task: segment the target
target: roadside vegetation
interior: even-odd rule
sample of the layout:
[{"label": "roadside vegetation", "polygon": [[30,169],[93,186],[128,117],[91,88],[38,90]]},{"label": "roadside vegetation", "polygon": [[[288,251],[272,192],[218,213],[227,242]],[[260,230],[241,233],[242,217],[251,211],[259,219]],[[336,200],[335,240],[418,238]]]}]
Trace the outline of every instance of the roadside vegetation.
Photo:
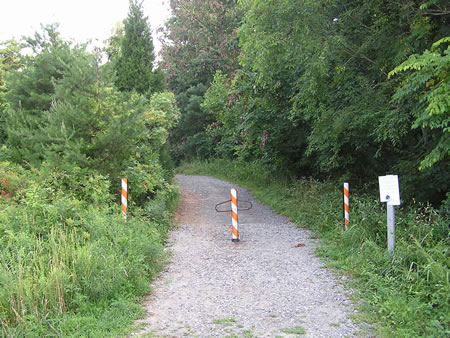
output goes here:
[{"label": "roadside vegetation", "polygon": [[177,169],[178,173],[193,175],[209,175],[228,180],[251,191],[255,197],[279,213],[287,216],[299,226],[311,229],[321,240],[322,244],[317,252],[329,266],[337,269],[338,273],[347,277],[348,286],[355,288],[354,300],[361,312],[356,319],[374,324],[373,334],[385,337],[447,336],[449,327],[448,305],[450,290],[449,278],[448,205],[440,211],[427,204],[409,203],[396,208],[396,246],[392,257],[387,254],[386,209],[376,193],[354,192],[358,189],[354,185],[350,197],[350,228],[343,231],[342,192],[340,185],[306,178],[297,179],[282,171],[266,166],[260,161],[249,162],[241,161],[215,160],[210,162],[200,161],[185,163]]},{"label": "roadside vegetation", "polygon": [[447,1],[377,1],[249,0],[230,1],[198,0],[172,0],[173,17],[166,23],[161,66],[167,73],[168,84],[174,93],[182,113],[180,121],[171,136],[171,153],[175,161],[222,158],[264,161],[267,165],[287,169],[296,177],[306,176],[321,180],[334,179],[374,186],[374,177],[390,174],[400,175],[402,182],[402,197],[438,206],[447,198],[450,187],[450,132],[448,126],[450,119],[450,10]]},{"label": "roadside vegetation", "polygon": [[[0,161],[1,190],[0,225],[0,336],[115,336],[129,332],[135,319],[144,312],[138,302],[149,290],[149,281],[156,276],[165,258],[163,248],[176,199],[176,190],[167,183],[167,187],[155,189],[154,197],[139,205],[132,203],[126,223],[122,218],[116,195],[110,192],[120,190],[120,182],[113,182],[106,176],[92,170],[82,170],[76,167],[66,170],[46,166],[25,168],[8,161]],[[137,182],[131,179],[131,186]]]},{"label": "roadside vegetation", "polygon": [[[172,167],[166,144],[169,130],[177,123],[179,116],[174,97],[165,87],[162,74],[152,69],[154,56],[150,30],[139,4],[132,0],[128,18],[109,44],[107,62],[102,62],[103,52],[97,48],[90,52],[88,45],[63,40],[56,25],[43,26],[42,30],[18,43],[11,41],[3,44],[0,52],[0,214],[0,336],[36,337],[47,336],[73,336],[98,337],[127,335],[133,330],[135,320],[145,312],[139,303],[149,291],[150,281],[156,277],[165,261],[164,246],[171,223],[171,216],[177,202],[177,189],[172,183]],[[128,209],[126,221],[122,217],[120,204],[121,178],[128,178]],[[130,69],[146,68],[145,72],[133,73],[130,81]],[[20,53],[25,47],[29,54]]]}]

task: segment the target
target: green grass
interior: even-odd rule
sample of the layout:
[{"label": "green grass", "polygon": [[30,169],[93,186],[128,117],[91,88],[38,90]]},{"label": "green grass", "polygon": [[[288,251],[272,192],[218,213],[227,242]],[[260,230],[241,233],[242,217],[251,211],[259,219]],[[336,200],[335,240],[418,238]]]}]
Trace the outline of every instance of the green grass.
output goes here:
[{"label": "green grass", "polygon": [[155,196],[140,208],[134,206],[125,223],[121,217],[120,208],[109,193],[109,183],[104,177],[92,176],[92,192],[84,191],[85,199],[80,199],[73,194],[74,190],[62,185],[61,177],[56,172],[53,178],[39,170],[27,171],[1,163],[0,173],[8,178],[9,183],[16,175],[18,184],[7,186],[10,196],[7,202],[0,205],[0,336],[65,336],[110,337],[126,335],[135,330],[134,321],[145,314],[140,302],[149,290],[149,282],[158,275],[166,259],[163,248],[168,230],[171,226],[171,212],[176,206],[176,192],[158,191]]},{"label": "green grass", "polygon": [[233,317],[229,318],[214,319],[211,324],[223,325],[227,326],[232,325],[236,322],[236,319]]},{"label": "green grass", "polygon": [[306,331],[303,327],[299,326],[297,326],[293,328],[287,328],[282,330],[282,332],[288,334],[303,335],[307,332]]},{"label": "green grass", "polygon": [[251,338],[255,337],[254,332],[253,334],[253,330],[249,329],[245,330],[242,331],[242,336],[244,337]]},{"label": "green grass", "polygon": [[263,202],[275,211],[288,217],[299,226],[312,229],[321,240],[322,246],[316,251],[329,266],[337,269],[340,274],[351,276],[348,280],[348,284],[355,289],[354,298],[361,312],[355,320],[372,323],[373,327],[372,333],[382,337],[448,336],[450,319],[449,294],[449,268],[448,215],[440,215],[438,211],[429,206],[411,203],[396,208],[396,246],[393,256],[387,255],[386,206],[379,202],[378,192],[362,195],[352,193],[350,197],[350,228],[343,232],[341,184],[334,184],[330,182],[319,182],[312,179],[292,179],[258,162],[251,163],[217,160],[212,162],[198,162],[182,165],[177,172],[189,175],[209,175],[224,179],[251,190],[255,198]]}]

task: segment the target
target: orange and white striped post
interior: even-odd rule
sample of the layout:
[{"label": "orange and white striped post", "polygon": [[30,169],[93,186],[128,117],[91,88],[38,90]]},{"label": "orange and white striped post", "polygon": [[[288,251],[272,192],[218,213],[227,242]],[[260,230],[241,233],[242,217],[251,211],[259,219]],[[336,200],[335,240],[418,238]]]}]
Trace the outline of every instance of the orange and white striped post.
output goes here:
[{"label": "orange and white striped post", "polygon": [[238,206],[237,189],[231,189],[231,203],[232,223],[232,241],[235,242],[239,242],[238,220]]},{"label": "orange and white striped post", "polygon": [[125,221],[127,217],[127,205],[128,187],[128,182],[127,178],[122,178],[121,183],[121,197],[122,213],[122,217]]},{"label": "orange and white striped post", "polygon": [[348,229],[349,223],[349,183],[344,183],[344,188],[343,192],[344,192],[343,196],[344,206],[344,229]]}]

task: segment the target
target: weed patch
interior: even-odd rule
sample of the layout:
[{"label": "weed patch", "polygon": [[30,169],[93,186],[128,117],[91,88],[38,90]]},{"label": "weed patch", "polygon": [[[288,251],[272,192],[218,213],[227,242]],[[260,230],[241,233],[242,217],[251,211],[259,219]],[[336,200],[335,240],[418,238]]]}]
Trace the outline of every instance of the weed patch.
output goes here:
[{"label": "weed patch", "polygon": [[282,332],[287,334],[304,335],[306,332],[304,328],[300,326],[295,326],[297,327],[284,329],[283,328]]},{"label": "weed patch", "polygon": [[227,326],[232,325],[236,322],[235,318],[233,317],[229,318],[215,319],[212,321],[212,324],[223,325]]},{"label": "weed patch", "polygon": [[[157,275],[165,259],[163,247],[170,225],[170,216],[175,204],[177,194],[175,189],[156,192],[154,197],[140,208],[135,205],[125,224],[120,214],[120,209],[109,192],[110,182],[104,176],[91,174],[81,177],[80,182],[89,182],[89,188],[84,188],[80,183],[65,172],[54,171],[51,176],[43,169],[25,170],[17,166],[2,162],[0,172],[6,176],[3,181],[10,196],[8,203],[0,203],[0,310],[1,336],[45,336],[49,335],[66,336],[114,336],[126,334],[133,328],[133,321],[144,313],[139,301],[149,290],[149,281]],[[67,190],[67,184],[74,188]]]}]

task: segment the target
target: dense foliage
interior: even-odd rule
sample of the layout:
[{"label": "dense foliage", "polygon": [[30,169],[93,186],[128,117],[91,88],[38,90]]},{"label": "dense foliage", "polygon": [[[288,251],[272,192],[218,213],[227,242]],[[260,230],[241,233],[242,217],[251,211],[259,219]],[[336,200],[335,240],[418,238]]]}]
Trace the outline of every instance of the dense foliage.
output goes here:
[{"label": "dense foliage", "polygon": [[[23,42],[30,54],[20,57],[18,45],[10,41],[1,52],[1,140],[3,144],[0,153],[0,336],[74,336],[115,336],[128,333],[136,317],[143,311],[135,302],[149,290],[149,280],[155,277],[164,260],[163,245],[171,225],[171,216],[177,196],[176,188],[171,184],[172,173],[166,145],[170,129],[176,125],[180,115],[173,94],[162,90],[161,83],[157,86],[135,79],[135,86],[126,89],[115,84],[122,74],[113,67],[120,64],[120,56],[127,47],[123,44],[117,49],[119,58],[103,65],[101,51],[89,52],[86,46],[62,39],[55,25],[50,25]],[[121,177],[128,177],[129,192],[127,221],[123,220],[119,203]],[[153,54],[139,49],[142,68],[152,73]],[[133,20],[127,19],[123,41],[127,39],[127,25]],[[137,5],[131,1],[130,12]]]},{"label": "dense foliage", "polygon": [[[174,126],[179,118],[172,93],[156,93],[149,99],[135,92],[120,93],[109,81],[108,67],[100,67],[98,57],[94,54],[86,53],[84,46],[74,46],[62,41],[55,35],[53,43],[50,38],[37,42],[35,47],[41,51],[35,58],[27,60],[22,71],[11,74],[9,83],[10,89],[7,96],[10,107],[7,123],[8,141],[11,147],[11,157],[15,162],[39,165],[43,160],[47,165],[67,170],[76,167],[94,170],[118,183],[120,177],[129,176],[140,170],[144,173],[159,172],[159,154],[168,136],[167,130]],[[145,180],[148,194],[153,191],[153,187],[159,185],[158,179],[143,178],[139,181]],[[47,85],[35,85],[43,82]],[[50,35],[55,34],[50,28]]]},{"label": "dense foliage", "polygon": [[161,66],[166,73],[170,90],[174,92],[182,114],[180,123],[171,136],[172,152],[173,157],[177,160],[181,158],[206,157],[210,155],[212,142],[206,133],[204,129],[214,121],[214,117],[209,114],[205,114],[200,107],[205,93],[217,70],[230,74],[237,68],[237,57],[239,53],[237,31],[242,16],[236,0],[170,0],[172,16],[167,22],[163,31],[163,47],[161,52],[162,60]]},{"label": "dense foliage", "polygon": [[450,91],[450,37],[446,37],[434,43],[431,48],[431,51],[427,50],[421,55],[412,55],[404,62],[388,74],[391,75],[406,71],[414,71],[408,74],[394,96],[394,100],[401,103],[413,97],[416,103],[412,111],[415,120],[413,124],[413,128],[425,128],[433,135],[432,138],[434,148],[428,153],[422,161],[420,168],[432,167],[438,162],[448,159],[448,155],[450,150],[450,129],[448,125],[449,121],[450,101],[449,95]]},{"label": "dense foliage", "polygon": [[[349,180],[361,187],[376,181],[377,176],[392,172],[400,175],[402,183],[402,195],[406,201],[413,198],[438,204],[445,198],[449,188],[449,164],[448,123],[450,116],[448,105],[449,62],[448,56],[449,12],[444,1],[432,1],[421,4],[412,0],[404,2],[370,1],[279,1],[243,0],[239,2],[244,15],[238,34],[240,50],[239,69],[231,74],[223,71],[217,74],[202,103],[204,122],[209,124],[204,128],[203,147],[209,149],[211,156],[251,159],[259,158],[276,167],[287,167],[295,175]],[[185,121],[183,116],[178,129],[186,129]]]},{"label": "dense foliage", "polygon": [[[141,312],[135,301],[147,293],[150,279],[155,277],[164,258],[162,247],[167,231],[170,227],[170,212],[176,194],[169,185],[154,191],[155,197],[143,203],[141,210],[133,207],[126,223],[122,220],[115,196],[109,192],[113,184],[117,191],[119,185],[94,171],[75,167],[70,170],[50,168],[44,165],[28,170],[11,162],[1,160],[0,165],[1,189],[0,224],[0,331],[2,336],[44,336],[48,335],[71,336],[79,335],[86,336],[118,336]],[[138,182],[134,179],[130,181],[131,187]],[[2,149],[3,157],[8,150]]]},{"label": "dense foliage", "polygon": [[0,142],[4,142],[6,137],[6,132],[4,127],[6,110],[8,106],[8,102],[5,96],[7,91],[6,86],[5,77],[8,72],[12,70],[16,69],[20,67],[20,47],[18,42],[14,40],[10,40],[0,44]]}]

